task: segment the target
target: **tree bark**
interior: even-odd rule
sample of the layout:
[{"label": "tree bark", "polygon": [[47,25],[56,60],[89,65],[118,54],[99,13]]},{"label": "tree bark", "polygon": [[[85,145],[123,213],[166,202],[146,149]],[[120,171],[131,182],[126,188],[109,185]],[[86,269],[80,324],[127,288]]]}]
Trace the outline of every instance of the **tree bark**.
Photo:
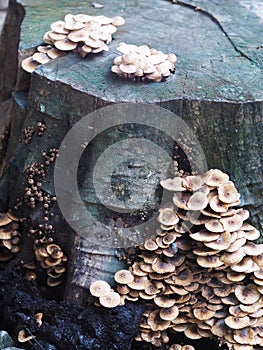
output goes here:
[{"label": "tree bark", "polygon": [[[252,212],[254,224],[262,231],[262,160],[263,76],[262,20],[236,1],[176,1],[154,0],[150,2],[138,1],[101,0],[103,9],[95,9],[89,1],[64,1],[11,0],[5,25],[1,38],[0,64],[1,68],[0,82],[1,102],[11,98],[8,114],[2,106],[1,120],[7,120],[5,130],[11,130],[9,138],[2,144],[0,183],[0,202],[2,208],[17,207],[17,213],[26,218],[25,229],[43,224],[44,213],[40,205],[31,210],[24,202],[26,182],[25,171],[34,162],[43,162],[42,151],[48,152],[50,148],[59,148],[61,141],[74,124],[88,114],[102,107],[123,102],[156,104],[173,112],[188,124],[197,137],[204,151],[209,168],[218,168],[230,174],[231,179],[235,182],[242,197],[241,205],[246,207]],[[21,60],[32,53],[33,49],[42,42],[43,35],[55,20],[60,20],[68,13],[76,14],[81,12],[96,15],[116,16],[122,15],[127,23],[116,32],[109,52],[83,59],[73,53],[40,67],[30,76],[20,68]],[[84,299],[86,290],[93,279],[105,279],[112,282],[113,273],[124,264],[120,257],[120,252],[115,249],[100,249],[90,245],[82,238],[74,234],[69,226],[64,222],[58,207],[54,205],[53,216],[48,222],[57,229],[53,234],[70,255],[69,272],[65,297],[71,300]],[[109,71],[116,53],[117,45],[122,41],[139,45],[145,44],[167,53],[174,52],[178,58],[175,74],[162,83],[135,83],[115,76]],[[149,186],[150,196],[147,204],[151,211],[157,210],[159,174],[155,174],[153,183]],[[53,183],[53,164],[48,169],[42,188],[48,194],[55,195]],[[106,139],[101,139],[91,147],[88,155],[95,158],[107,145]],[[90,195],[90,187],[80,189],[84,200],[96,209],[97,202]],[[30,142],[26,144],[23,130],[31,125],[35,131]],[[160,143],[172,156],[174,143],[164,137]],[[39,137],[37,130],[37,122],[44,122],[47,128],[44,134]],[[90,169],[81,168],[82,179],[90,179]],[[118,140],[123,131],[113,130],[113,139]],[[146,127],[141,133],[142,139],[148,135]],[[19,25],[25,12],[26,14],[21,26],[21,34]],[[14,68],[18,61],[18,73]],[[140,201],[139,192],[135,200]],[[128,173],[120,174],[123,179]]]}]

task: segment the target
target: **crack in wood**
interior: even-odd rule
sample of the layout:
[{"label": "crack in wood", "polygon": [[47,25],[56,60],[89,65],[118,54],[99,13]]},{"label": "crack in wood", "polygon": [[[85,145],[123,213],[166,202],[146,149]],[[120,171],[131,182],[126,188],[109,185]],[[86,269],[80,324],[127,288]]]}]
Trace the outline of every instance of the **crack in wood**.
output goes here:
[{"label": "crack in wood", "polygon": [[260,68],[262,68],[262,65],[257,61],[256,61],[250,57],[237,47],[220,22],[214,15],[198,6],[186,3],[182,1],[178,0],[172,0],[172,2],[176,5],[182,6],[201,13],[212,20],[219,28],[223,33],[231,44],[236,52],[238,52],[240,55],[248,60],[253,63]]}]

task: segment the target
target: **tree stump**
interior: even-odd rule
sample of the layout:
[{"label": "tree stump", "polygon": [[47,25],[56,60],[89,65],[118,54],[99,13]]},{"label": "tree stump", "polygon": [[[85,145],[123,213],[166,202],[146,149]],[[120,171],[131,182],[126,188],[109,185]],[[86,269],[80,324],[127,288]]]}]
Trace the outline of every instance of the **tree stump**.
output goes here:
[{"label": "tree stump", "polygon": [[[88,114],[102,107],[123,102],[155,104],[173,112],[187,123],[198,139],[204,151],[208,167],[221,169],[230,174],[242,196],[241,206],[250,209],[255,226],[262,229],[262,151],[263,91],[263,51],[262,40],[263,30],[262,19],[241,5],[237,0],[226,1],[175,1],[155,0],[148,2],[131,1],[127,2],[100,0],[104,7],[99,9],[92,6],[92,1],[71,2],[67,1],[10,0],[9,8],[0,43],[0,99],[2,103],[0,125],[1,142],[0,201],[2,209],[17,208],[17,213],[27,219],[24,223],[25,230],[45,224],[43,208],[39,205],[32,209],[25,204],[26,170],[33,162],[43,162],[42,151],[49,152],[50,148],[59,148],[62,140],[75,123]],[[114,16],[122,15],[127,23],[116,32],[109,52],[88,56],[84,59],[73,53],[41,66],[30,76],[21,70],[21,60],[32,53],[37,45],[41,44],[44,33],[48,31],[52,22],[63,19],[66,13]],[[112,282],[112,274],[124,264],[118,250],[96,247],[74,234],[62,218],[58,207],[54,204],[53,215],[47,222],[55,228],[54,237],[61,242],[70,256],[70,265],[65,298],[73,300],[81,299],[93,279],[105,279]],[[113,60],[117,55],[117,45],[122,42],[139,45],[145,44],[167,53],[175,53],[178,58],[175,74],[162,83],[133,82],[115,76],[110,70]],[[151,183],[145,182],[149,192],[148,207],[150,213],[158,208],[160,174],[155,173]],[[80,191],[84,200],[97,210],[97,202],[91,194],[92,190],[84,180],[91,178],[90,166],[80,168],[84,185]],[[43,192],[54,196],[53,169],[51,164],[42,183]],[[92,145],[87,156],[95,159],[108,145],[105,138],[99,140]],[[155,139],[161,139],[160,144],[172,157],[174,144],[169,138],[157,134]],[[111,135],[115,141],[130,134],[130,130],[120,130],[114,129]],[[42,137],[37,134],[37,122],[43,122],[47,128]],[[25,130],[32,126],[35,131],[29,141],[25,144]],[[139,133],[141,138],[148,137],[147,128],[142,128]],[[122,179],[127,177],[127,169],[119,174]],[[140,201],[140,189],[135,197],[135,204]],[[139,166],[145,171],[149,171],[144,165]],[[131,179],[136,175],[132,172]]]}]

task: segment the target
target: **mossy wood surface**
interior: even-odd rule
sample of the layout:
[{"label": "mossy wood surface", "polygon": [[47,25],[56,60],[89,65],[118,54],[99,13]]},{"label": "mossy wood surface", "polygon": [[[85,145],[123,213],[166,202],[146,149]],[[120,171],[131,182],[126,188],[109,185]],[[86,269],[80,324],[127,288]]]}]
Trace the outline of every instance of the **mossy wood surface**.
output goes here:
[{"label": "mossy wood surface", "polygon": [[[112,103],[131,102],[155,103],[174,112],[186,122],[197,136],[203,148],[209,168],[219,168],[229,173],[242,195],[241,205],[249,208],[258,227],[262,229],[262,139],[263,105],[263,21],[234,0],[188,1],[173,3],[167,0],[140,1],[102,0],[103,9],[95,9],[90,1],[38,1],[34,0],[20,1],[11,0],[7,19],[1,39],[0,61],[1,65],[0,84],[2,101],[8,98],[12,89],[17,91],[12,98],[12,103],[20,105],[22,118],[25,111],[25,126],[36,126],[38,121],[46,122],[47,130],[40,138],[35,133],[30,143],[26,146],[22,132],[17,148],[11,139],[3,161],[6,166],[1,171],[1,205],[13,205],[17,198],[23,198],[25,183],[24,171],[32,162],[41,161],[41,151],[54,147],[58,148],[65,135],[78,120],[97,109]],[[8,61],[12,56],[12,64],[26,56],[38,45],[42,43],[43,34],[48,31],[53,21],[62,19],[66,13],[82,13],[111,16],[122,15],[127,23],[118,29],[110,46],[110,51],[83,59],[74,53],[41,66],[33,73],[29,84],[29,75],[18,69],[16,85],[14,81],[14,69]],[[115,76],[110,70],[113,59],[118,55],[117,46],[122,41],[139,45],[145,44],[168,53],[175,53],[178,58],[175,74],[162,83],[135,83]],[[87,287],[92,277],[109,279],[115,270],[120,267],[115,250],[109,250],[107,260],[96,254],[92,257],[92,247],[87,248],[80,237],[73,237],[69,228],[62,225],[58,212],[51,221],[57,228],[58,237],[67,248],[79,245],[81,251],[73,250],[70,264],[72,268],[68,286],[68,293],[73,299],[71,281],[81,287]],[[159,174],[155,174],[153,184],[149,184],[148,208],[156,210]],[[36,224],[42,221],[42,214],[39,208],[34,210],[23,207],[23,214]],[[91,147],[89,154],[95,159],[108,144],[103,138]],[[42,187],[49,193],[54,194],[52,166]],[[97,203],[90,194],[88,185],[81,190],[84,200],[96,209]],[[160,145],[172,153],[173,143],[160,134]],[[27,108],[22,111],[21,96],[17,92],[28,89]],[[12,36],[17,39],[24,12],[18,51],[14,44],[7,48]],[[90,169],[80,169],[84,184],[91,177]],[[123,131],[113,130],[112,135],[117,141]],[[147,135],[146,127],[141,134],[142,138]],[[13,80],[7,80],[11,71]],[[141,191],[139,187],[138,203]],[[6,192],[10,196],[6,201]],[[120,176],[126,177],[125,171]]]}]

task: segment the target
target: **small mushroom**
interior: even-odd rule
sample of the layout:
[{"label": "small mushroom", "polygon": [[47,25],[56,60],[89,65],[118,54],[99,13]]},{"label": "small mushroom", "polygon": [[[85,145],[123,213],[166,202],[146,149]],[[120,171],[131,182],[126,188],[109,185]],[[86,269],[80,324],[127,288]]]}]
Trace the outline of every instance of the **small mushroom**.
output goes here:
[{"label": "small mushroom", "polygon": [[128,270],[120,270],[115,273],[114,278],[116,282],[121,284],[125,284],[125,285],[130,283],[133,282],[134,278],[133,274]]},{"label": "small mushroom", "polygon": [[101,305],[107,308],[113,308],[120,305],[121,299],[119,294],[115,292],[109,292],[108,294],[99,297],[99,301]]},{"label": "small mushroom", "polygon": [[77,47],[77,43],[73,42],[67,38],[63,40],[56,41],[54,44],[56,48],[62,51],[71,51]]},{"label": "small mushroom", "polygon": [[18,334],[18,340],[20,343],[24,343],[28,341],[29,341],[35,337],[31,335],[27,335],[25,331],[26,330],[20,330]]},{"label": "small mushroom", "polygon": [[205,209],[208,204],[208,199],[206,195],[204,193],[200,192],[195,192],[189,199],[187,203],[187,205],[188,209],[197,211],[198,210]]},{"label": "small mushroom", "polygon": [[110,293],[111,289],[110,285],[107,282],[100,280],[93,282],[90,287],[90,293],[94,296],[98,297],[102,297],[107,295]]},{"label": "small mushroom", "polygon": [[239,285],[235,288],[234,292],[237,299],[243,304],[248,305],[253,304],[257,302],[261,296],[256,287],[254,284],[250,284],[246,285]]},{"label": "small mushroom", "polygon": [[51,24],[51,27],[52,31],[53,31],[60,34],[67,34],[70,32],[66,29],[65,28],[65,22],[63,21],[56,21]]},{"label": "small mushroom", "polygon": [[31,73],[40,65],[38,62],[34,61],[32,57],[29,57],[23,60],[21,66],[22,64],[22,67],[26,72]]}]

